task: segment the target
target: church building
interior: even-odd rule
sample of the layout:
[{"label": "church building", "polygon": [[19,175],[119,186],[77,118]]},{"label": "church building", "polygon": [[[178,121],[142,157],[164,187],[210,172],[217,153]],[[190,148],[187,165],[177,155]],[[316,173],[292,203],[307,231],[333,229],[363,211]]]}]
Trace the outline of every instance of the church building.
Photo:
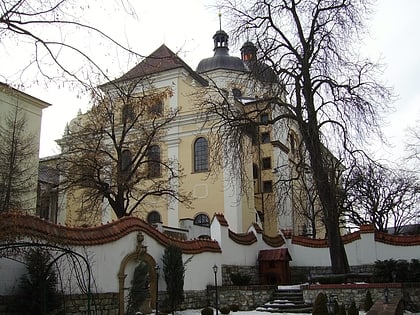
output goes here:
[{"label": "church building", "polygon": [[[100,87],[110,95],[117,95],[114,91],[117,87],[130,85],[131,93],[137,97],[150,97],[152,91],[159,91],[159,96],[151,108],[154,116],[147,118],[153,125],[171,115],[172,119],[167,119],[160,134],[148,148],[147,155],[149,160],[142,168],[147,174],[143,183],[165,184],[187,196],[184,201],[171,195],[156,194],[143,199],[130,214],[143,219],[168,235],[183,239],[204,238],[209,237],[211,220],[218,213],[223,214],[231,230],[237,233],[246,232],[252,226],[258,226],[268,235],[277,235],[282,231],[290,231],[295,234],[307,233],[309,225],[296,209],[302,206],[298,191],[299,184],[282,180],[291,177],[296,170],[299,147],[299,134],[293,122],[270,123],[271,115],[276,115],[268,102],[260,101],[272,94],[280,95],[286,93],[278,78],[269,66],[259,61],[257,47],[250,41],[245,42],[240,50],[241,57],[230,56],[227,33],[220,28],[214,35],[214,55],[201,60],[195,71],[164,44],[121,77]],[[82,209],[83,198],[78,189],[73,188],[60,193],[58,201],[57,223],[75,226],[82,226],[108,222],[117,218],[109,202],[104,198],[98,202],[97,214],[86,217],[86,211]],[[253,121],[243,124],[247,134],[237,144],[224,141],[223,133],[228,132],[217,113],[220,108],[223,115],[231,110],[244,112]],[[63,153],[57,160],[64,159],[79,127],[86,123],[87,114],[80,113],[66,128],[63,138],[58,141]],[[128,144],[124,152],[131,160],[136,144]],[[163,168],[165,163],[174,163],[173,173]],[[125,108],[120,116],[131,115],[133,110]],[[133,136],[130,143],[140,141]],[[277,184],[287,182],[287,188]],[[143,188],[151,190],[151,186]]]}]

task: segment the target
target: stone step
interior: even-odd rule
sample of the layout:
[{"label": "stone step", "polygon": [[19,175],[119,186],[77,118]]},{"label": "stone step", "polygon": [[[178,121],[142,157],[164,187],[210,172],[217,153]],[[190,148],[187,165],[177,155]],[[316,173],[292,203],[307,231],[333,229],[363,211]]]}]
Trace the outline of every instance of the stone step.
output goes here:
[{"label": "stone step", "polygon": [[303,298],[303,294],[300,287],[293,286],[295,287],[280,287],[274,292],[270,301],[261,306],[257,308],[257,311],[267,312],[274,313],[312,313],[312,306],[305,304]]}]

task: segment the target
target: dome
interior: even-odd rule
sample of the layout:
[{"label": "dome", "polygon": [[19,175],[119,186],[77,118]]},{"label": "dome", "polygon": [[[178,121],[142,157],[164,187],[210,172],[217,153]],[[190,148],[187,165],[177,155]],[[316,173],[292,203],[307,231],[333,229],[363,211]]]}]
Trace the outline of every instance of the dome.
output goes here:
[{"label": "dome", "polygon": [[199,73],[202,73],[218,69],[230,70],[246,72],[247,68],[243,61],[238,57],[230,56],[228,50],[229,52],[228,43],[228,36],[224,30],[218,30],[213,37],[214,43],[214,56],[212,57],[201,60],[197,67],[196,71]]}]

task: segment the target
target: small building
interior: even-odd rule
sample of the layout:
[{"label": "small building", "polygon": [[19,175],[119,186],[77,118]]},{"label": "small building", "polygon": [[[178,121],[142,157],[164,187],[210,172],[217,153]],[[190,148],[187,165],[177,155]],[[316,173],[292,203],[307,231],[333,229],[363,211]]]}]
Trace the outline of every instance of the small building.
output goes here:
[{"label": "small building", "polygon": [[258,257],[260,280],[261,284],[289,284],[291,279],[289,263],[292,259],[289,253],[287,248],[279,248],[281,249],[276,249],[260,250]]}]

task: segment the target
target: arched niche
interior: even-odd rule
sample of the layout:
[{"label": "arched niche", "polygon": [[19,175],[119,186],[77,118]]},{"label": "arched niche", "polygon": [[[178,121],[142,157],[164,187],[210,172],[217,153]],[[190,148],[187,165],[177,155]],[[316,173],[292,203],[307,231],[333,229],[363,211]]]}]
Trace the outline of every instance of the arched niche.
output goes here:
[{"label": "arched niche", "polygon": [[140,231],[137,236],[137,245],[135,251],[126,255],[121,261],[119,270],[118,274],[119,286],[119,294],[118,298],[119,304],[119,315],[125,315],[125,310],[124,291],[126,287],[125,282],[127,275],[125,271],[127,266],[131,262],[138,262],[143,261],[148,264],[149,271],[150,285],[151,305],[153,308],[156,304],[156,299],[157,275],[155,267],[156,263],[155,259],[147,253],[147,247],[143,245],[144,236]]}]

